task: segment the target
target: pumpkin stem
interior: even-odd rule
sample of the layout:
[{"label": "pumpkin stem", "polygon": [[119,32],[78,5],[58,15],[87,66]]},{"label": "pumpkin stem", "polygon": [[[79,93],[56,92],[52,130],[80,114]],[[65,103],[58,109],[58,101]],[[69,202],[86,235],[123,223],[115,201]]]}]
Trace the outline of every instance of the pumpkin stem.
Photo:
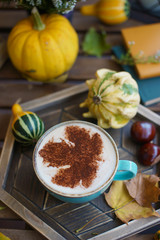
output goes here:
[{"label": "pumpkin stem", "polygon": [[16,103],[12,106],[12,111],[14,116],[16,116],[23,112],[23,111],[20,105]]},{"label": "pumpkin stem", "polygon": [[93,102],[97,105],[101,104],[101,102],[102,100],[100,95],[97,95],[93,96]]},{"label": "pumpkin stem", "polygon": [[33,7],[32,11],[31,11],[34,23],[34,29],[40,31],[44,29],[45,29],[45,25],[42,20],[37,8],[35,7]]}]

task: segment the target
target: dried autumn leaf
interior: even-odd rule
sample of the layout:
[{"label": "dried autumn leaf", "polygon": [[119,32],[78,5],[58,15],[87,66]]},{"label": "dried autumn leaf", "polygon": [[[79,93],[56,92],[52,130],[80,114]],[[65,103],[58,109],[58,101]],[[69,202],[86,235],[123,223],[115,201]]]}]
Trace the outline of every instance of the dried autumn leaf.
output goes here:
[{"label": "dried autumn leaf", "polygon": [[137,174],[135,178],[131,179],[132,180],[125,181],[125,184],[130,195],[130,196],[134,198],[140,206],[147,207],[151,207],[153,202],[154,203],[157,202],[160,194],[160,190],[157,185],[160,179],[155,175],[148,175],[140,173],[138,174]]},{"label": "dried autumn leaf", "polygon": [[116,215],[122,222],[127,223],[131,220],[135,219],[146,218],[152,216],[160,217],[160,216],[156,211],[155,213],[155,209],[151,207],[149,208],[143,207],[141,206],[130,196],[124,183],[124,181],[114,181],[108,193],[105,193],[105,198],[109,206],[115,209],[115,213]]}]

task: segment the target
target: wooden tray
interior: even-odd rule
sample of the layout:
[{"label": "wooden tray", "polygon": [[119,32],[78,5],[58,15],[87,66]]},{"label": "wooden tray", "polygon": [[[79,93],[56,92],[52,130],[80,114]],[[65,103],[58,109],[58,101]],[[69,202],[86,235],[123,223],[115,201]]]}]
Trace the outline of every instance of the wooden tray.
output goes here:
[{"label": "wooden tray", "polygon": [[[105,214],[110,209],[106,203],[103,194],[96,199],[88,203],[80,204],[64,203],[48,194],[35,175],[32,164],[32,155],[34,147],[23,147],[19,144],[15,142],[11,132],[11,123],[13,119],[11,119],[8,129],[2,153],[0,165],[0,200],[12,209],[22,218],[46,237],[53,240],[60,239],[113,239],[121,239],[127,237],[159,223],[159,218],[154,217],[143,219],[130,221],[128,226],[116,218],[114,214]],[[46,130],[57,123],[74,119],[86,120],[81,115],[87,109],[80,109],[79,104],[87,97],[88,89],[85,84],[81,84],[75,86],[33,101],[22,104],[23,109],[36,112],[44,121]],[[127,124],[124,128],[118,129],[111,129],[107,130],[111,135],[115,141],[118,147],[120,155],[120,159],[129,159],[137,163],[140,172],[145,172],[150,174],[154,173],[158,173],[158,164],[152,168],[144,167],[137,162],[136,157],[137,145],[133,143],[130,137],[130,129],[132,122],[139,119],[153,122],[157,128],[157,134],[154,140],[156,144],[160,144],[160,133],[159,129],[160,123],[160,117],[156,114],[141,105],[140,104],[136,117]],[[83,230],[78,233],[74,230],[81,228],[87,221],[100,214],[102,215],[89,224]],[[156,204],[155,207],[160,214],[160,205]],[[88,119],[87,120],[96,123],[96,120]]]}]

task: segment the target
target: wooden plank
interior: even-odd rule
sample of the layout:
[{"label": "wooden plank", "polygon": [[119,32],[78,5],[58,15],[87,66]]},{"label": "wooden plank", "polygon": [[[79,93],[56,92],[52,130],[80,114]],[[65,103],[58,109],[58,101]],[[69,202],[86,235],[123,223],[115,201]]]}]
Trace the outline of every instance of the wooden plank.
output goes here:
[{"label": "wooden plank", "polygon": [[23,229],[24,231],[25,227],[25,222],[20,219],[18,221],[16,218],[16,221],[14,220],[7,219],[3,220],[5,219],[0,219],[0,227],[2,228],[17,229]]},{"label": "wooden plank", "polygon": [[12,220],[11,219],[17,220],[21,218],[16,214],[9,208],[3,203],[0,201],[0,207],[4,207],[4,209],[0,210],[0,219],[5,219],[3,220],[8,219]]},{"label": "wooden plank", "polygon": [[128,238],[125,238],[125,240],[152,240],[153,238],[153,234],[139,234],[132,236]]},{"label": "wooden plank", "polygon": [[23,79],[21,75],[12,64],[10,60],[8,59],[2,68],[1,67],[0,74],[0,80],[7,79]]},{"label": "wooden plank", "polygon": [[[36,231],[32,230],[20,230],[4,229],[0,229],[0,233],[1,232],[12,239],[13,240],[47,240],[47,238],[46,238],[40,234]],[[129,237],[130,238],[125,238],[125,240],[149,240],[153,239],[153,234],[137,234],[137,235]],[[56,240],[55,238],[54,240]]]},{"label": "wooden plank", "polygon": [[[41,234],[36,231],[32,230],[21,230],[5,229],[0,229],[0,233],[1,232],[8,237],[12,239],[10,240],[47,240],[47,238],[43,237]],[[55,238],[54,240],[56,240]]]},{"label": "wooden plank", "polygon": [[[25,84],[20,81],[19,83],[17,82],[6,83],[1,81],[0,84],[0,106],[4,108],[11,108],[11,107],[19,98],[20,102],[20,103],[24,102],[37,98],[48,95],[48,94],[56,92],[62,89],[68,88],[71,85],[67,84],[35,84],[31,83],[26,80]],[[1,123],[4,119],[8,119],[9,112],[1,111],[0,112],[1,119],[0,121]]]},{"label": "wooden plank", "polygon": [[[73,25],[77,31],[85,31],[94,26],[95,27],[100,30],[101,29],[103,29],[109,32],[118,32],[123,28],[134,26],[138,26],[144,24],[143,22],[132,19],[131,18],[129,19],[125,22],[121,24],[111,26],[103,23],[96,17],[92,16],[83,16],[82,18],[82,14],[78,11],[74,11],[74,15],[72,23]],[[5,29],[5,28],[9,29],[13,28],[18,21],[27,17],[28,16],[28,12],[26,10],[18,9],[14,9],[10,10],[0,9],[0,27],[1,29]]]},{"label": "wooden plank", "polygon": [[0,141],[0,157],[1,155],[1,154],[3,146],[3,141]]},{"label": "wooden plank", "polygon": [[[33,169],[32,162],[32,156],[31,159],[27,157],[21,152],[20,160],[18,164],[18,168],[19,170],[14,174],[15,176],[14,186],[18,192],[18,195],[20,192],[22,196],[23,194],[25,199],[26,197],[28,201],[31,201],[31,205],[33,203],[40,207],[42,209],[45,196],[45,190],[42,186],[40,182],[36,177]],[[14,195],[16,196],[16,190]],[[11,180],[12,182],[14,181],[12,180]]]},{"label": "wooden plank", "polygon": [[80,10],[81,7],[85,5],[88,5],[93,4],[98,2],[98,0],[88,0],[86,1],[78,1],[75,7],[76,10]]},{"label": "wooden plank", "polygon": [[82,18],[82,14],[78,11],[75,11],[72,23],[74,27],[77,31],[87,31],[89,28],[94,27],[99,30],[105,30],[108,32],[120,32],[122,28],[125,28],[135,26],[139,26],[145,24],[141,21],[138,21],[134,19],[130,18],[125,22],[121,24],[113,25],[108,25],[101,22],[97,17],[93,16],[83,16]]},{"label": "wooden plank", "polygon": [[160,103],[156,103],[158,104],[148,107],[149,109],[160,114]]},{"label": "wooden plank", "polygon": [[5,137],[6,133],[9,123],[11,115],[11,110],[5,109],[0,109],[0,130],[1,128],[0,133],[0,141],[3,141]]},{"label": "wooden plank", "polygon": [[[85,80],[90,78],[94,78],[96,70],[102,68],[107,68],[119,71],[121,70],[121,67],[117,63],[110,59],[109,60],[107,55],[101,58],[94,57],[90,56],[91,57],[85,56],[79,56],[71,69],[69,73],[68,80],[76,81],[80,81]],[[5,83],[7,82],[6,81],[16,79],[18,79],[22,80],[27,83],[27,80],[23,79],[18,71],[16,71],[9,60],[1,70],[0,73],[0,78],[1,80],[5,80],[5,82],[1,81],[0,87],[0,91],[3,94],[8,91],[10,92],[10,89],[6,90],[10,86]],[[26,88],[24,92],[22,94],[23,84],[18,81],[17,82],[17,86],[10,85],[12,89],[16,90],[16,88],[19,88],[17,92],[19,92],[19,93],[17,97],[18,99],[22,95],[24,99],[24,95],[28,94],[28,91],[33,91],[34,95],[29,97],[32,99],[37,97],[37,95],[41,96],[42,92],[41,87],[41,83],[36,82],[38,83],[34,84],[33,82],[28,83],[28,86],[25,86]],[[51,86],[55,86],[51,84],[43,84],[43,91],[46,91],[46,94],[48,94],[53,90]],[[15,101],[15,98],[14,93],[12,97]],[[13,92],[17,95],[16,91]],[[49,88],[46,86],[50,86]],[[37,87],[37,91],[36,93],[36,89]]]},{"label": "wooden plank", "polygon": [[3,66],[6,61],[8,57],[7,48],[7,44],[5,39],[0,35],[0,68]]},{"label": "wooden plank", "polygon": [[25,10],[16,9],[10,10],[0,9],[0,28],[2,29],[7,28],[11,28],[19,21],[27,17],[28,15],[27,11]]},{"label": "wooden plank", "polygon": [[14,1],[10,2],[11,3],[1,1],[0,4],[0,8],[4,9],[5,7],[5,9],[9,8],[10,9],[14,9],[15,7],[15,2]]},{"label": "wooden plank", "polygon": [[121,71],[121,67],[116,63],[112,60],[105,56],[106,57],[99,58],[95,57],[79,56],[76,61],[71,70],[69,74],[69,80],[78,80],[78,81],[90,79],[95,77],[95,74],[96,70],[103,68],[106,68],[111,69],[117,71]]},{"label": "wooden plank", "polygon": [[[67,206],[67,204],[63,204],[65,205],[58,206],[55,212],[55,208],[53,209],[51,208],[48,213],[51,217],[54,216],[61,225],[65,226],[68,230],[74,234],[79,235],[75,231],[85,224],[90,219],[91,219],[95,218],[95,220],[87,225],[87,231],[91,231],[91,233],[93,228],[93,232],[95,231],[96,227],[98,227],[107,223],[111,221],[113,221],[113,219],[108,216],[97,208],[98,207],[91,205],[93,204],[81,204],[77,206],[78,205],[74,204],[68,205],[68,209]],[[101,218],[97,218],[95,217],[101,214]],[[81,235],[85,230],[86,232],[86,229],[82,230],[81,231]],[[59,211],[57,211],[58,207],[59,209]]]}]

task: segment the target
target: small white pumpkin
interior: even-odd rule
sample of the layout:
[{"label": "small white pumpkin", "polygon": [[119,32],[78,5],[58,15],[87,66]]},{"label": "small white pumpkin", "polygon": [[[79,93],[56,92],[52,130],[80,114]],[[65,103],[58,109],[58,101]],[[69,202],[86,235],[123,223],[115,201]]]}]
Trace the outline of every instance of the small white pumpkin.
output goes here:
[{"label": "small white pumpkin", "polygon": [[81,102],[80,107],[86,107],[90,110],[86,113],[83,113],[83,116],[87,118],[96,118],[100,127],[105,128],[120,128],[127,124],[131,118],[132,118],[136,115],[140,101],[140,96],[138,90],[138,86],[136,82],[128,72],[116,72],[112,70],[106,69],[101,69],[96,72],[96,79],[87,80],[86,83],[88,86],[89,90],[87,99],[82,103]]}]

